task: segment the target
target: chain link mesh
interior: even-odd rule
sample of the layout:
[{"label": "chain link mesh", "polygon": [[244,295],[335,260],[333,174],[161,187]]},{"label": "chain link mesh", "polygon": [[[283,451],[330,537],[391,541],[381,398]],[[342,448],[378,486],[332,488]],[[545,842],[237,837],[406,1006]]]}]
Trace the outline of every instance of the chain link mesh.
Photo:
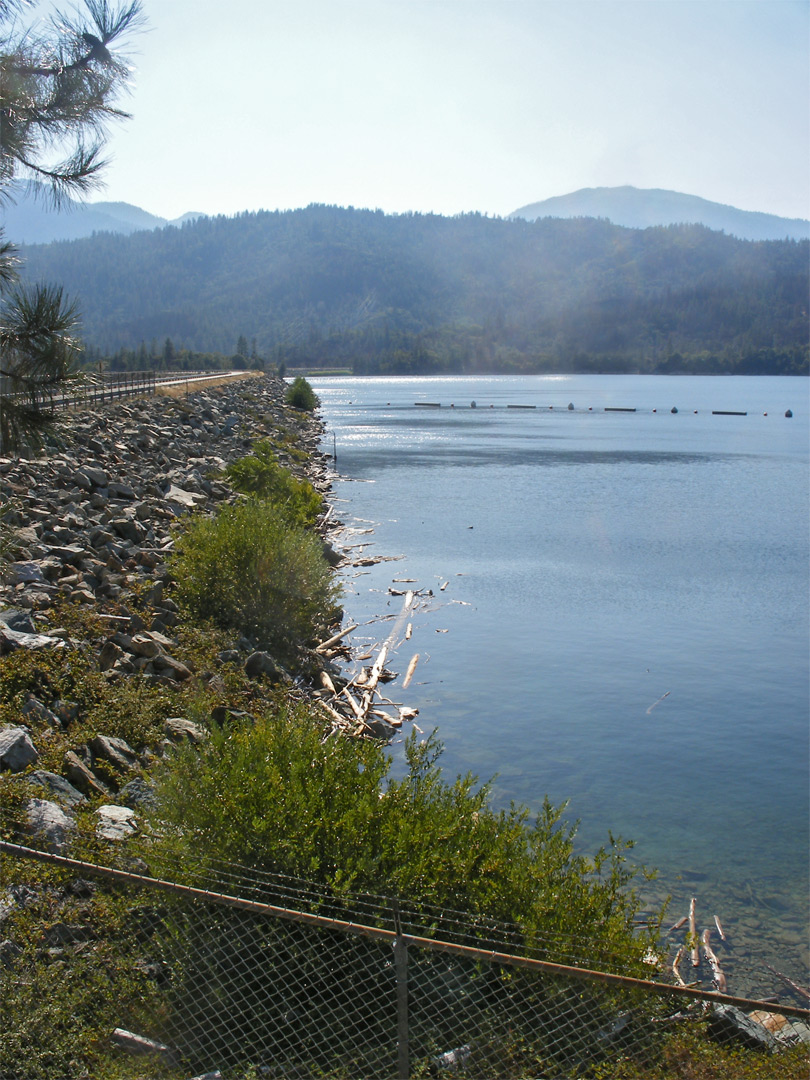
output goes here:
[{"label": "chain link mesh", "polygon": [[[481,1078],[756,1077],[806,1077],[810,1063],[810,1019],[800,985],[771,976],[769,1001],[724,1000],[700,987],[685,990],[666,985],[667,966],[652,981],[624,980],[621,966],[600,956],[601,972],[584,971],[585,942],[527,941],[517,927],[465,918],[463,913],[403,908],[382,897],[334,898],[310,883],[230,866],[150,867],[120,861],[83,863],[3,843],[0,858],[0,1079],[5,1080],[161,1080],[277,1078],[372,1078],[437,1076]],[[684,1071],[712,1050],[720,1055],[714,1072]]]}]

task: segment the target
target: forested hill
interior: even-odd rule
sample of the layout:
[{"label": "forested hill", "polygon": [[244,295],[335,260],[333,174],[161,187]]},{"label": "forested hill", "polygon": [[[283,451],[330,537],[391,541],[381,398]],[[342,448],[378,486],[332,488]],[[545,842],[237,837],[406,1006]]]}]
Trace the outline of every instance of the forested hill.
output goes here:
[{"label": "forested hill", "polygon": [[494,220],[477,214],[447,217],[312,206],[299,210],[202,219],[181,226],[123,236],[107,235],[22,249],[28,277],[60,283],[80,302],[87,344],[108,353],[170,339],[175,347],[231,353],[238,336],[255,342],[258,354],[272,361],[311,366],[351,365],[357,373],[459,371],[666,371],[807,372],[809,242],[745,242],[701,226],[673,226],[636,230],[593,219]]}]

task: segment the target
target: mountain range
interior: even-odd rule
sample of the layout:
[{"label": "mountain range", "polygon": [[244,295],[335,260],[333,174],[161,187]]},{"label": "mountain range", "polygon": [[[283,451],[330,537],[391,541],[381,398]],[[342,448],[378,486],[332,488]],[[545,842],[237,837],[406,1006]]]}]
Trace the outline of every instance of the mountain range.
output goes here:
[{"label": "mountain range", "polygon": [[182,226],[121,234],[100,233],[84,239],[23,248],[23,270],[30,279],[62,284],[82,311],[84,339],[96,357],[115,355],[130,367],[174,360],[179,350],[245,356],[245,342],[252,355],[289,366],[350,367],[358,374],[475,371],[676,371],[786,374],[807,371],[810,241],[780,240],[750,242],[695,224],[632,229],[594,218],[493,219],[484,215],[386,214],[380,211],[313,205],[299,210],[247,212],[233,217],[201,217]]},{"label": "mountain range", "polygon": [[7,190],[9,199],[0,210],[0,223],[7,239],[17,244],[36,244],[84,238],[96,233],[130,234],[135,231],[156,229],[171,225],[180,225],[203,215],[191,212],[172,220],[157,216],[127,202],[82,202],[69,199],[57,209],[49,198],[43,185],[13,184]]},{"label": "mountain range", "polygon": [[587,188],[527,205],[508,216],[532,221],[546,217],[569,219],[580,217],[605,219],[622,226],[641,229],[655,226],[681,224],[700,224],[742,239],[753,240],[810,239],[810,221],[803,219],[789,219],[765,213],[746,211],[691,195],[663,189],[640,189],[630,186]]},{"label": "mountain range", "polygon": [[[567,219],[581,217],[607,220],[617,225],[639,229],[672,224],[698,224],[746,240],[810,239],[810,221],[742,210],[694,196],[664,189],[639,189],[631,186],[588,188],[527,205],[509,214],[508,218],[532,221],[546,217]],[[13,200],[2,207],[0,222],[7,239],[17,244],[35,244],[77,239],[101,232],[124,234],[182,224],[206,215],[192,211],[174,219],[161,218],[127,202],[87,202],[69,201],[58,211],[50,204],[41,185],[13,185],[10,191]]]}]

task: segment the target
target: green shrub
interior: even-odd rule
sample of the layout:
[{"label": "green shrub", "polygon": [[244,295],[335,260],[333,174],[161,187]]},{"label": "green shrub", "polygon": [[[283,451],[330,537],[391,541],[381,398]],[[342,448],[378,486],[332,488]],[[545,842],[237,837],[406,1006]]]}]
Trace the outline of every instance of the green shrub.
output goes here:
[{"label": "green shrub", "polygon": [[639,904],[629,885],[637,871],[625,862],[621,841],[591,859],[574,852],[574,830],[561,825],[562,810],[547,803],[533,824],[523,808],[497,812],[488,807],[489,788],[468,775],[446,783],[438,765],[442,747],[433,736],[420,743],[413,734],[406,746],[407,773],[401,780],[388,777],[390,758],[377,743],[334,737],[324,740],[322,726],[302,707],[280,702],[275,712],[252,724],[236,724],[214,732],[203,750],[181,750],[158,778],[159,809],[157,831],[173,858],[223,860],[321,883],[333,894],[366,891],[395,896],[411,905],[428,904],[518,923],[569,958],[576,956],[594,966],[608,956],[626,965],[639,960],[653,939],[639,937],[633,927]]},{"label": "green shrub", "polygon": [[266,501],[249,500],[223,509],[215,518],[196,518],[179,539],[169,566],[177,582],[177,596],[190,618],[208,621],[252,638],[284,660],[293,660],[297,646],[311,643],[333,618],[337,586],[323,554],[323,544],[318,536],[290,524],[285,514]]},{"label": "green shrub", "polygon": [[313,411],[320,403],[311,386],[303,376],[298,376],[288,388],[285,397],[285,403],[303,411]]},{"label": "green shrub", "polygon": [[252,453],[227,467],[226,474],[237,491],[268,500],[289,518],[291,523],[306,527],[314,524],[322,508],[322,498],[308,481],[299,479],[279,464],[268,440],[262,440],[255,445]]}]

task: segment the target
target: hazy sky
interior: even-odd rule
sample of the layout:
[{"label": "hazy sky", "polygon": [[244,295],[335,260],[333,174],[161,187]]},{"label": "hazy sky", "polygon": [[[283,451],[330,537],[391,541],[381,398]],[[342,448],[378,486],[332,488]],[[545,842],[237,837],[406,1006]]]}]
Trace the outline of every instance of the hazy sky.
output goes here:
[{"label": "hazy sky", "polygon": [[523,205],[584,187],[627,184],[678,190],[735,206],[793,217],[810,217],[810,4],[803,0],[264,0],[143,0],[151,29],[136,40],[136,88],[127,105],[134,118],[114,131],[106,189],[92,199],[125,200],[168,218],[190,210],[229,214],[247,209],[300,207],[312,202],[448,214],[471,210],[502,216]]}]

